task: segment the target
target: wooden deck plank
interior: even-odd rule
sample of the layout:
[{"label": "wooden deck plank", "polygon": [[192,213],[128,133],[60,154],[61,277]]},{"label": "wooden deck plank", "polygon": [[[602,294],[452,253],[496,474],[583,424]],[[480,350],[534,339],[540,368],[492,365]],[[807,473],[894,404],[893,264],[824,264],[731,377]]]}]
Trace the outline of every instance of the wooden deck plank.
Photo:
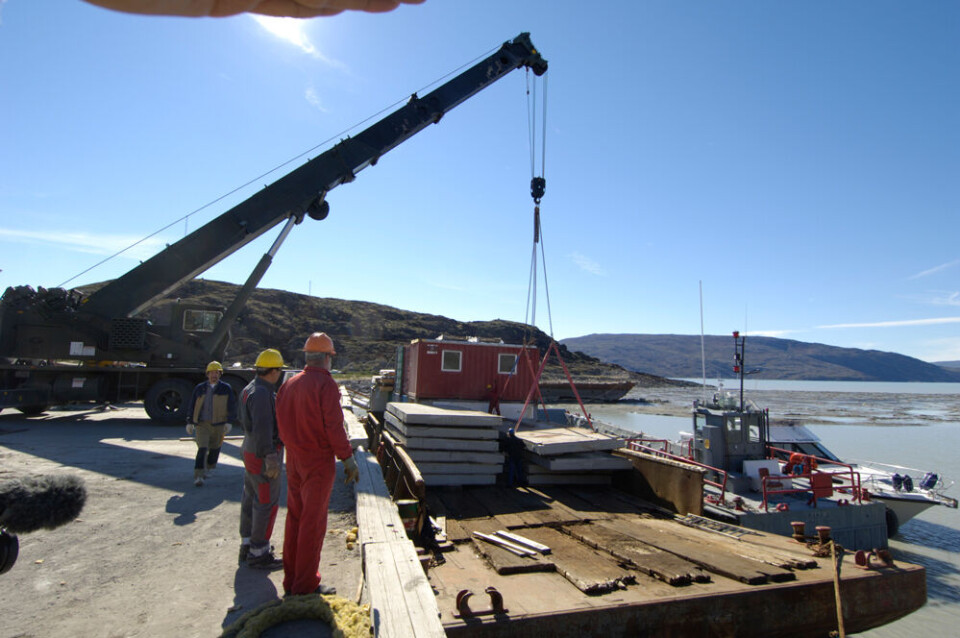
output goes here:
[{"label": "wooden deck plank", "polygon": [[632,582],[635,578],[628,569],[624,569],[608,554],[602,554],[586,546],[570,536],[550,528],[542,527],[524,530],[522,535],[526,538],[548,546],[550,550],[550,560],[556,565],[556,570],[581,591],[588,594],[601,594],[621,588],[625,583]]},{"label": "wooden deck plank", "polygon": [[643,521],[635,518],[631,520],[621,518],[604,521],[598,524],[631,536],[645,543],[686,559],[714,573],[750,584],[762,584],[771,580],[784,581],[795,578],[794,573],[771,566],[767,567],[756,562],[722,550],[722,546],[699,543],[671,532],[667,532],[643,525]]},{"label": "wooden deck plank", "polygon": [[674,586],[688,585],[692,582],[709,582],[711,576],[697,565],[664,551],[641,542],[636,539],[612,529],[605,527],[599,523],[565,526],[562,531],[590,546],[604,551],[641,572]]},{"label": "wooden deck plank", "polygon": [[539,555],[529,556],[518,556],[503,548],[473,536],[472,540],[475,547],[497,573],[503,575],[551,571],[555,571],[555,565],[551,557],[544,557]]},{"label": "wooden deck plank", "polygon": [[475,490],[474,495],[477,500],[500,521],[500,528],[512,529],[525,526],[542,524],[540,519],[525,512],[522,504],[511,497],[513,491],[490,489],[488,490]]},{"label": "wooden deck plank", "polygon": [[375,636],[386,638],[444,638],[445,634],[440,618],[436,599],[412,544],[408,541],[398,542],[379,542],[364,544],[363,549],[364,570],[371,601],[371,614]]},{"label": "wooden deck plank", "polygon": [[356,507],[358,527],[358,541],[362,544],[372,542],[407,541],[407,536],[396,506],[392,500],[383,479],[380,466],[373,455],[363,450],[357,450],[354,454],[357,461],[360,476],[355,489],[357,503]]}]

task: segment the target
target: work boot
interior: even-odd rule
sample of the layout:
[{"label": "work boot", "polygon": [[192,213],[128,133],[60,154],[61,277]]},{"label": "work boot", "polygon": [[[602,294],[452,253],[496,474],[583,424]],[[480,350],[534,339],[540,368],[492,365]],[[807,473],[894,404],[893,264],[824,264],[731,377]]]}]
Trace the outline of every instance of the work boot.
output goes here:
[{"label": "work boot", "polygon": [[[323,595],[335,595],[337,591],[335,587],[326,585],[321,583],[314,591],[304,595],[316,594]],[[283,595],[283,599],[289,597],[293,595],[289,591],[285,591]]]},{"label": "work boot", "polygon": [[271,549],[267,548],[261,553],[255,554],[253,549],[250,550],[246,560],[246,565],[251,568],[271,571],[283,568],[283,564],[282,560],[276,557]]}]

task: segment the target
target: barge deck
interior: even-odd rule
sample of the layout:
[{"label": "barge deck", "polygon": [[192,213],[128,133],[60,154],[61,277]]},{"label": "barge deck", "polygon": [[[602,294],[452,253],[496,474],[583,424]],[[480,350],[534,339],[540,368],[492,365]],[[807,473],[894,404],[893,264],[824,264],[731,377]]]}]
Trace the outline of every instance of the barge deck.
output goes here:
[{"label": "barge deck", "polygon": [[[575,636],[825,636],[838,629],[835,577],[827,545],[721,526],[692,517],[672,517],[629,494],[610,488],[553,487],[537,488],[476,487],[429,489],[426,497],[432,517],[444,521],[449,545],[439,561],[431,561],[427,574],[447,637]],[[839,596],[846,632],[859,632],[890,622],[923,606],[926,600],[925,569],[902,563],[879,565],[875,559],[861,567],[849,552],[840,559]],[[550,547],[550,553],[521,558],[477,537],[474,532],[490,535],[503,530]],[[492,612],[502,596],[502,612]]]}]

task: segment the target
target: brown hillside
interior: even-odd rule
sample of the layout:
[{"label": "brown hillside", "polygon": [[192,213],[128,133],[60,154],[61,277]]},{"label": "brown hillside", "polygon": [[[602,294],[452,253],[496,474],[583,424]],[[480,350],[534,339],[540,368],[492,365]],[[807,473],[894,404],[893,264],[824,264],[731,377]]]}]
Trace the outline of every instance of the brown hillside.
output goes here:
[{"label": "brown hillside", "polygon": [[[273,289],[257,289],[231,331],[231,341],[223,364],[229,365],[235,362],[250,366],[260,351],[269,347],[279,349],[287,363],[293,366],[302,365],[301,347],[307,335],[318,330],[328,333],[334,340],[338,354],[334,365],[344,373],[372,374],[382,369],[395,367],[396,348],[418,338],[435,338],[440,335],[463,337],[501,338],[505,343],[521,343],[526,339],[534,341],[543,353],[551,339],[539,330],[516,322],[501,320],[462,322],[440,316],[408,311],[368,302],[315,297]],[[148,311],[151,320],[162,323],[169,314],[168,305],[178,301],[225,307],[238,291],[238,285],[208,280],[193,280]],[[631,380],[642,385],[658,385],[672,382],[654,376],[629,371],[579,352],[571,352],[562,344],[558,346],[572,375],[578,380]],[[553,357],[544,376],[552,379],[563,378],[563,372]],[[99,286],[89,286],[87,291]]]}]

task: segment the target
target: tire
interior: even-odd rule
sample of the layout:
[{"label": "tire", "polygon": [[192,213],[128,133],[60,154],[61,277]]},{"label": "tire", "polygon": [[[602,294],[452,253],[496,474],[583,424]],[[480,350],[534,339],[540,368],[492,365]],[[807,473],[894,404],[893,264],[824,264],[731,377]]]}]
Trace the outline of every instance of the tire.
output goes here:
[{"label": "tire", "polygon": [[228,384],[232,389],[237,400],[239,400],[240,394],[247,385],[247,381],[246,381],[240,377],[232,375],[227,375],[222,377],[222,381]]},{"label": "tire", "polygon": [[887,529],[887,534],[888,538],[894,537],[898,532],[900,523],[897,514],[889,508],[886,507],[885,514]]},{"label": "tire", "polygon": [[17,408],[20,412],[27,416],[36,416],[42,414],[50,407],[45,405],[28,405],[26,406],[21,406]]},{"label": "tire", "polygon": [[152,420],[164,423],[172,423],[181,424],[186,422],[190,406],[190,401],[194,386],[188,381],[178,378],[165,378],[154,383],[147,391],[144,397],[144,407],[147,414]]}]

